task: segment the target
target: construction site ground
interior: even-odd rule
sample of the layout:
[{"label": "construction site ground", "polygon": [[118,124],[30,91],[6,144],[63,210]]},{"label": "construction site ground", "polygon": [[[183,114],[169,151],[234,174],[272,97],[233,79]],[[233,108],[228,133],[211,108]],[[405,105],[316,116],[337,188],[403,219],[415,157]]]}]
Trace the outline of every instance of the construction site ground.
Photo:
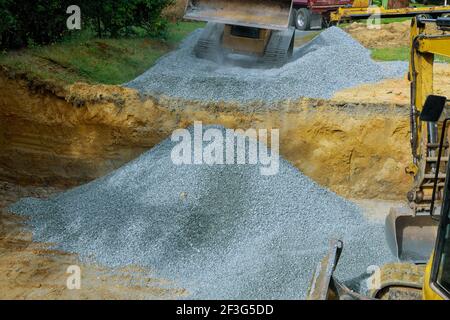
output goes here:
[{"label": "construction site ground", "polygon": [[[171,283],[169,279],[149,279],[139,267],[114,270],[100,266],[81,264],[76,255],[50,250],[48,244],[33,243],[30,231],[23,229],[23,219],[6,212],[6,207],[23,196],[44,197],[99,177],[127,162],[167,137],[174,128],[187,126],[194,119],[230,127],[263,127],[269,125],[280,128],[280,151],[283,156],[315,181],[360,205],[369,218],[382,220],[392,206],[402,205],[412,179],[403,172],[410,160],[408,107],[409,101],[409,85],[407,79],[382,81],[376,84],[363,85],[337,92],[331,100],[302,99],[294,102],[285,102],[275,111],[260,113],[244,113],[234,104],[215,103],[205,104],[167,99],[143,99],[133,90],[116,86],[92,85],[78,83],[61,90],[2,72],[0,76],[0,94],[4,104],[0,111],[0,119],[5,125],[0,129],[0,133],[9,138],[1,148],[7,151],[0,158],[0,211],[0,299],[162,299],[183,297],[187,292]],[[359,25],[350,25],[345,29],[368,48],[407,46],[408,23],[400,23],[403,27],[384,25],[382,31],[367,30]],[[437,64],[434,82],[437,95],[450,92],[450,64]],[[71,265],[80,265],[83,273],[82,290],[67,290],[67,267]],[[297,37],[296,46],[303,44],[318,32],[314,31]],[[170,105],[186,103],[184,110],[171,110]]]}]

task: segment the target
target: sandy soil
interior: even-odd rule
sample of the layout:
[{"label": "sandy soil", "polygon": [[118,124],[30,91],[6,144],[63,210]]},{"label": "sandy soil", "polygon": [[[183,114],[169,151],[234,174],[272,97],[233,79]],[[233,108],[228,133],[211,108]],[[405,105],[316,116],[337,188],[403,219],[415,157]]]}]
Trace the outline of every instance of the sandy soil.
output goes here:
[{"label": "sandy soil", "polygon": [[381,25],[381,29],[368,29],[366,23],[354,22],[343,29],[351,35],[356,39],[367,48],[381,48],[392,47],[407,46],[409,45],[410,21],[408,21],[394,23],[384,24]]},{"label": "sandy soil", "polygon": [[[54,188],[32,187],[23,187],[0,181],[0,299],[166,299],[183,297],[186,293],[184,289],[179,289],[167,280],[148,278],[149,270],[131,266],[127,268],[115,270],[95,265],[81,264],[76,255],[50,249],[48,244],[44,244],[32,242],[32,234],[23,227],[24,219],[7,213],[4,207],[23,196],[46,197],[58,191]],[[70,274],[66,273],[68,266],[76,265],[81,268],[81,288],[77,290],[68,290],[66,283]]]},{"label": "sandy soil", "polygon": [[[402,79],[388,79],[378,83],[372,84],[366,84],[337,92],[332,99],[336,101],[376,103],[383,103],[402,104],[409,105],[410,101],[410,86],[406,76]],[[434,81],[434,94],[450,96],[450,64],[438,63],[435,66]]]},{"label": "sandy soil", "polygon": [[[377,48],[396,47],[409,46],[410,40],[410,33],[411,19],[406,21],[386,24],[382,24],[379,29],[368,29],[366,24],[361,22],[354,22],[343,29],[350,34],[367,48]],[[425,28],[425,33],[435,33],[437,27],[430,25]]]}]

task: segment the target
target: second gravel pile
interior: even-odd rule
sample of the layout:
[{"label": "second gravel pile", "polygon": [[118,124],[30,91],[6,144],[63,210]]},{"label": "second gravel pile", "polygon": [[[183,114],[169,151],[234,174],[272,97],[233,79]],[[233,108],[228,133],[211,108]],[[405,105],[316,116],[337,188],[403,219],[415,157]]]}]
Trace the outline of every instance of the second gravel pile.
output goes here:
[{"label": "second gravel pile", "polygon": [[[342,238],[346,244],[337,275],[344,280],[360,279],[369,265],[381,264],[394,259],[385,245],[383,226],[365,220],[358,207],[313,182],[285,160],[280,159],[279,174],[262,177],[259,165],[173,165],[170,154],[175,144],[169,138],[140,157],[106,176],[46,200],[26,198],[13,205],[9,210],[29,217],[35,241],[55,243],[57,248],[71,252],[79,253],[81,257],[113,267],[135,264],[148,267],[155,272],[151,276],[162,277],[175,281],[176,285],[188,289],[191,298],[216,299],[304,299],[314,269],[326,252],[331,238]],[[225,128],[215,127],[223,132]]]},{"label": "second gravel pile", "polygon": [[375,63],[370,56],[370,52],[348,34],[339,28],[331,27],[323,32],[309,43],[295,50],[293,60],[289,63],[280,68],[268,69],[246,68],[235,66],[231,64],[220,64],[210,61],[196,58],[192,52],[200,34],[200,29],[190,35],[182,44],[179,49],[160,59],[157,64],[142,75],[125,85],[136,89],[145,94],[162,95],[190,100],[207,101],[234,101],[243,102],[258,101],[271,102],[302,97],[319,98],[331,98],[336,91],[364,83],[372,83],[387,78],[403,77],[407,70],[407,64],[403,62],[393,62]]}]

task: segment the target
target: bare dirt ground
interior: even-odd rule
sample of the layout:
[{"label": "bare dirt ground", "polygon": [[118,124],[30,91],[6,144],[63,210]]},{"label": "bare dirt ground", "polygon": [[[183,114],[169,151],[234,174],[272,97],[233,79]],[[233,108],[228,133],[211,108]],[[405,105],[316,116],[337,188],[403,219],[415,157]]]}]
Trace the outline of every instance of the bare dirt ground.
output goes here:
[{"label": "bare dirt ground", "polygon": [[[400,105],[409,105],[410,101],[410,86],[405,73],[404,79],[389,79],[373,84],[366,84],[340,91],[335,94],[332,100],[342,102],[367,103],[390,103]],[[365,23],[357,22],[352,23],[343,29],[366,47],[370,49],[378,48],[397,47],[405,47],[409,46],[410,38],[410,20],[407,21],[384,24],[381,25],[381,29],[368,29]],[[440,63],[435,63],[434,86],[435,94],[448,96],[450,92],[450,64]],[[430,28],[425,32],[437,32]]]},{"label": "bare dirt ground", "polygon": [[[81,264],[76,255],[54,250],[46,244],[32,242],[32,234],[23,227],[24,219],[7,213],[5,207],[18,199],[25,196],[46,197],[60,190],[55,188],[35,187],[22,187],[6,182],[0,182],[0,299],[168,299],[179,298],[186,294],[185,290],[176,288],[170,281],[148,278],[149,271],[144,269],[132,266],[123,269],[115,270],[95,265]],[[81,288],[77,290],[68,290],[66,283],[69,275],[67,268],[75,264],[81,268]]]},{"label": "bare dirt ground", "polygon": [[[379,103],[410,104],[410,88],[406,73],[404,79],[390,79],[374,84],[367,84],[344,90],[336,93],[333,99],[337,101]],[[409,46],[410,40],[410,27],[411,23],[409,19],[408,21],[385,24],[381,24],[381,29],[368,29],[365,23],[355,22],[344,28],[344,30],[366,47],[372,49],[376,48],[399,47]],[[434,77],[434,84],[435,94],[448,96],[450,91],[450,64],[436,63]],[[431,26],[426,32],[437,32]]]},{"label": "bare dirt ground", "polygon": [[[332,99],[336,101],[376,103],[389,103],[401,105],[404,104],[409,106],[410,100],[410,86],[406,76],[402,79],[389,79],[373,84],[366,84],[340,91],[336,93]],[[434,90],[435,94],[449,96],[450,90],[450,64],[438,63],[435,64],[434,81]]]},{"label": "bare dirt ground", "polygon": [[[386,24],[381,24],[380,29],[368,29],[366,23],[356,22],[352,23],[343,29],[350,34],[357,40],[367,48],[379,48],[396,47],[409,46],[410,42],[410,32],[411,20],[407,20],[407,21],[390,23]],[[432,26],[426,26],[425,32],[436,33],[436,27]]]},{"label": "bare dirt ground", "polygon": [[355,22],[344,28],[344,30],[350,34],[357,40],[367,48],[380,48],[391,47],[408,46],[410,39],[409,40],[410,26],[411,23],[408,19],[408,21],[385,24],[381,24],[381,29],[368,29],[366,23]]}]

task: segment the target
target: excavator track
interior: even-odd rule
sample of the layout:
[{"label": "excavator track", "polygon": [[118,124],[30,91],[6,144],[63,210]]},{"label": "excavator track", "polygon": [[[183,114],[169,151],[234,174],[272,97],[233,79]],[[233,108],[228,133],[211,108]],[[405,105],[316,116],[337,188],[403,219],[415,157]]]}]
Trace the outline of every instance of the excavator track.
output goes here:
[{"label": "excavator track", "polygon": [[261,60],[262,64],[266,67],[279,67],[287,63],[291,58],[293,53],[295,29],[290,27],[289,29],[281,31],[273,31],[270,39],[267,45],[265,53]]},{"label": "excavator track", "polygon": [[196,45],[194,48],[194,53],[198,58],[210,60],[219,63],[223,62],[223,52],[221,44],[221,40],[223,36],[224,28],[224,24],[209,22],[204,28]]}]

